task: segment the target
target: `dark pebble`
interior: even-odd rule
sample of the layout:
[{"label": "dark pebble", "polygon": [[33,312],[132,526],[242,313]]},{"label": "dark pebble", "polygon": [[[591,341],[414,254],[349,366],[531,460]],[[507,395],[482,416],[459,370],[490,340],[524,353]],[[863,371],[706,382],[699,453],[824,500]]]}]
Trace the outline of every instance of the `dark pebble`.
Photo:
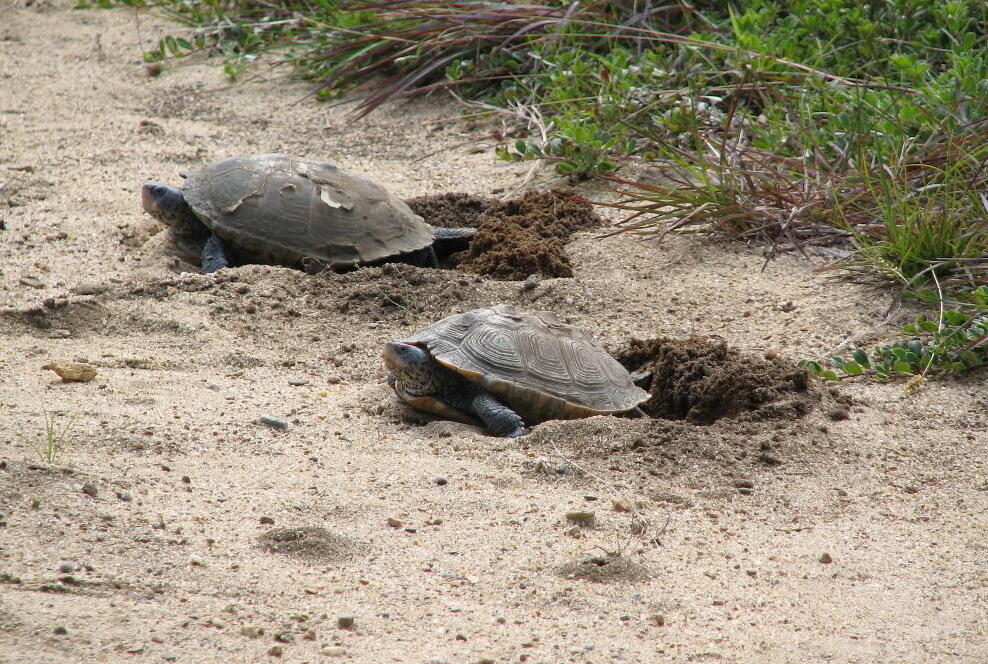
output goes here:
[{"label": "dark pebble", "polygon": [[90,483],[84,483],[82,487],[82,492],[87,495],[94,498],[97,496],[98,492],[97,488],[94,484]]},{"label": "dark pebble", "polygon": [[259,419],[261,423],[273,428],[283,430],[287,429],[289,425],[287,421],[279,418],[267,415],[262,415]]},{"label": "dark pebble", "polygon": [[781,461],[776,455],[772,454],[766,452],[759,455],[758,460],[760,462],[767,465],[772,466],[780,465]]}]

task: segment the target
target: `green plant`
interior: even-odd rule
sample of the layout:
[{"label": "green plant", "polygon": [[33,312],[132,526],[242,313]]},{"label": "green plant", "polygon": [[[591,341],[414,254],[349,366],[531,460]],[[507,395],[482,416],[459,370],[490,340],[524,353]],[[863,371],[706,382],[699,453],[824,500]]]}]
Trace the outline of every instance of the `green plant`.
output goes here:
[{"label": "green plant", "polygon": [[68,441],[66,437],[75,419],[71,417],[59,431],[55,415],[44,409],[44,428],[39,437],[30,441],[30,445],[41,461],[50,464],[57,463],[62,456],[68,446]]},{"label": "green plant", "polygon": [[[805,251],[813,245],[828,245],[851,254],[840,266],[856,274],[878,274],[909,284],[933,261],[941,278],[986,255],[983,166],[988,142],[988,4],[971,0],[893,0],[864,4],[851,0],[749,0],[743,3],[525,0],[157,0],[154,9],[189,26],[189,32],[164,38],[144,57],[154,62],[204,52],[221,53],[229,76],[237,78],[261,51],[274,51],[300,75],[317,83],[322,100],[353,93],[356,117],[371,112],[387,100],[444,91],[454,93],[476,113],[499,113],[511,126],[496,154],[506,160],[544,160],[572,180],[613,174],[633,159],[659,173],[646,184],[626,178],[610,180],[625,198],[615,204],[631,212],[624,227],[660,235],[675,229],[717,232]],[[146,6],[146,0],[96,0],[97,5]]]},{"label": "green plant", "polygon": [[[988,365],[988,285],[967,292],[962,298],[951,303],[951,308],[942,307],[938,321],[920,314],[914,322],[903,325],[900,332],[907,337],[888,344],[880,344],[869,351],[861,348],[854,349],[848,357],[834,357],[823,362],[803,360],[802,365],[818,378],[833,381],[859,377],[872,377],[883,381],[898,376],[924,377],[958,373]],[[931,302],[943,296],[932,291],[919,291],[920,299]]]}]

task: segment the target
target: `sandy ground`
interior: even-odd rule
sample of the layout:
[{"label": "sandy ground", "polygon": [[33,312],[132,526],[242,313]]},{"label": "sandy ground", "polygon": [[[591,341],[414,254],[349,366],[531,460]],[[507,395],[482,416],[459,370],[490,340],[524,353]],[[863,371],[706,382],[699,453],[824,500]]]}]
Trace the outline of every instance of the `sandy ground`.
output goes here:
[{"label": "sandy ground", "polygon": [[[488,195],[518,185],[526,170],[464,147],[413,160],[483,132],[439,101],[387,109],[354,126],[340,110],[300,100],[307,88],[278,78],[230,86],[215,63],[169,65],[159,78],[146,77],[139,54],[166,26],[126,11],[72,11],[69,2],[15,4],[1,0],[0,36],[0,421],[0,661],[13,664],[91,662],[988,662],[988,494],[984,376],[933,385],[908,398],[900,385],[843,387],[853,403],[845,420],[823,407],[798,420],[720,420],[711,426],[609,417],[543,424],[521,440],[500,440],[444,423],[423,424],[400,408],[384,383],[379,345],[448,314],[499,302],[550,310],[594,331],[610,349],[632,336],[719,334],[739,349],[796,359],[821,353],[851,333],[880,337],[888,298],[825,279],[798,259],[783,257],[766,266],[758,249],[675,239],[663,245],[582,233],[568,247],[576,275],[523,290],[519,283],[401,266],[314,277],[280,268],[249,266],[209,276],[173,273],[165,259],[140,247],[154,228],[139,210],[138,187],[145,178],[179,181],[176,172],[230,154],[281,151],[330,160],[377,179],[405,197],[456,190]],[[45,410],[68,429],[66,453],[54,466],[38,462]],[[54,358],[84,359],[99,367],[95,381],[68,385],[39,367]],[[596,527],[574,529],[564,515],[571,509],[594,510]],[[284,432],[257,423],[263,413],[289,420]]]}]

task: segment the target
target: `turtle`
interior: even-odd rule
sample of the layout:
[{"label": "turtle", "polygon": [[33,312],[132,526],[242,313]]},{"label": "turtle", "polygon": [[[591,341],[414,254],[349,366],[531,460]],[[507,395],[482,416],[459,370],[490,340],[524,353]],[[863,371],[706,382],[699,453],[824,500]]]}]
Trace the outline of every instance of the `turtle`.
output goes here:
[{"label": "turtle", "polygon": [[327,269],[340,270],[362,265],[399,261],[425,266],[439,267],[434,245],[441,244],[447,252],[465,248],[477,229],[433,227],[380,185],[328,163],[281,154],[265,154],[253,156],[237,156],[217,161],[187,176],[183,189],[156,182],[146,182],[140,190],[144,210],[168,227],[171,242],[186,261],[199,264],[205,274],[230,266],[254,263],[282,265],[317,272]]},{"label": "turtle", "polygon": [[482,425],[496,436],[515,437],[525,433],[525,426],[552,419],[573,419],[596,415],[626,413],[643,416],[638,406],[649,398],[649,394],[635,384],[632,375],[585,331],[562,321],[550,312],[523,311],[508,303],[449,316],[404,339],[384,344],[383,359],[390,373],[388,381],[400,399],[413,408],[461,422]]}]

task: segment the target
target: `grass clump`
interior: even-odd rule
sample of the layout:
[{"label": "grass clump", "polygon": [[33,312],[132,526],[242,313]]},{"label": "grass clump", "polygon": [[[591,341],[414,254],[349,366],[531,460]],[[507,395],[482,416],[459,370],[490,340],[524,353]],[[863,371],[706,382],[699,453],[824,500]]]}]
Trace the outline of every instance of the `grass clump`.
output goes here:
[{"label": "grass clump", "polygon": [[71,417],[60,429],[55,415],[44,410],[44,428],[38,437],[30,439],[30,446],[41,461],[48,464],[57,464],[68,447],[69,441],[66,437],[75,419]]}]

